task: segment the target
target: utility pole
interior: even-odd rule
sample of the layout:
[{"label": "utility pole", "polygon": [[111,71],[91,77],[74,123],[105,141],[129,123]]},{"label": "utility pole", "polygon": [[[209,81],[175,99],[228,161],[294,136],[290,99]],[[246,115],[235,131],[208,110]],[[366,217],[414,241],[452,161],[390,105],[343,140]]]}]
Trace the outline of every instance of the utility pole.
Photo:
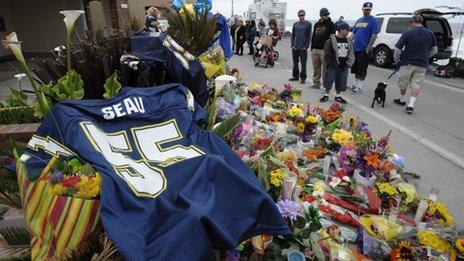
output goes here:
[{"label": "utility pole", "polygon": [[235,16],[234,15],[234,0],[231,0],[231,5],[232,3],[231,10],[231,14],[232,12],[231,17]]}]

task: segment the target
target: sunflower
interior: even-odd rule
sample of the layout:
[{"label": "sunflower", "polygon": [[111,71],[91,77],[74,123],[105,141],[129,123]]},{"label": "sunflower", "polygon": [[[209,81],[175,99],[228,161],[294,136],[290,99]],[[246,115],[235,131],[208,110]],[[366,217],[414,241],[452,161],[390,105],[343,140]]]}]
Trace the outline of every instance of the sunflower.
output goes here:
[{"label": "sunflower", "polygon": [[401,241],[396,248],[393,249],[390,256],[391,257],[390,261],[405,261],[414,260],[413,254],[413,250],[414,246],[410,241]]}]

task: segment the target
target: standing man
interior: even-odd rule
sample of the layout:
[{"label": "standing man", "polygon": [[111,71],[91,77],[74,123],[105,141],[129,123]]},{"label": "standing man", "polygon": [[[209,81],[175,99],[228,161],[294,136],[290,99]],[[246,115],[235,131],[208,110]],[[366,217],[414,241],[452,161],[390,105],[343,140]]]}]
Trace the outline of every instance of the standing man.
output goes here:
[{"label": "standing man", "polygon": [[364,3],[362,8],[363,12],[363,17],[358,20],[355,25],[353,31],[354,46],[355,56],[355,61],[351,69],[351,73],[355,75],[355,81],[352,87],[352,91],[357,94],[361,92],[363,88],[363,82],[367,75],[367,70],[369,63],[369,54],[372,50],[372,47],[377,37],[377,35],[380,31],[380,28],[375,17],[370,15],[373,6],[371,2]]},{"label": "standing man", "polygon": [[312,87],[317,89],[321,88],[321,76],[323,77],[325,69],[324,62],[324,46],[330,35],[335,34],[335,26],[330,17],[329,18],[330,13],[327,8],[322,8],[320,11],[320,20],[315,23],[311,41],[311,52],[313,67],[313,85]]},{"label": "standing man", "polygon": [[404,32],[395,46],[394,57],[395,63],[400,63],[401,67],[399,71],[399,78],[398,85],[400,89],[401,98],[394,99],[394,103],[404,106],[406,105],[405,96],[406,92],[409,87],[411,88],[411,96],[405,111],[409,114],[412,114],[414,109],[414,105],[419,93],[420,88],[425,74],[429,64],[429,59],[438,52],[437,41],[433,32],[423,27],[423,18],[419,15],[414,15],[411,19],[411,28]]},{"label": "standing man", "polygon": [[[292,30],[291,43],[293,62],[293,77],[288,80],[291,81],[298,81],[300,77],[300,81],[303,85],[307,77],[306,69],[307,59],[308,54],[307,51],[308,50],[311,38],[312,25],[309,21],[305,20],[305,10],[299,10],[298,13],[299,20],[293,26]],[[299,70],[299,62],[301,59],[301,73]]]},{"label": "standing man", "polygon": [[348,24],[343,22],[339,26],[337,34],[332,34],[329,39],[325,44],[324,49],[324,57],[327,71],[326,72],[324,82],[325,90],[325,94],[319,101],[323,103],[329,100],[330,91],[334,82],[335,82],[335,91],[336,89],[335,101],[346,104],[346,100],[342,98],[341,93],[345,91],[347,86],[348,68],[354,63],[354,54],[351,39],[347,38],[350,28]]}]

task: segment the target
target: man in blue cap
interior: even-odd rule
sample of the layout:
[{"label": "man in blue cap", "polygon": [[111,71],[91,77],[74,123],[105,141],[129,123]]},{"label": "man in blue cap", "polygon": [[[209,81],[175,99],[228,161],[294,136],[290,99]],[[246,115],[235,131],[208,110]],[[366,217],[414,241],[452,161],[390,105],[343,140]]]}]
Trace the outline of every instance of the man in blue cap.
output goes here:
[{"label": "man in blue cap", "polygon": [[330,13],[327,8],[321,8],[320,11],[320,20],[315,23],[311,41],[311,53],[314,72],[313,75],[313,85],[312,87],[317,89],[321,88],[321,78],[324,74],[324,46],[325,42],[329,39],[330,35],[335,33],[335,26],[330,17],[329,18]]},{"label": "man in blue cap", "polygon": [[375,17],[371,15],[371,11],[374,5],[370,2],[365,2],[362,7],[363,13],[363,17],[359,18],[353,28],[353,45],[355,53],[355,61],[351,69],[351,73],[355,75],[355,81],[352,87],[352,91],[357,94],[360,93],[363,88],[363,82],[367,75],[367,70],[369,63],[369,54],[372,50],[372,47],[377,37],[377,35],[380,31],[380,28]]},{"label": "man in blue cap", "polygon": [[[306,70],[307,60],[307,56],[308,54],[307,49],[309,48],[311,37],[312,24],[309,21],[305,20],[305,10],[299,10],[298,15],[299,21],[293,24],[291,39],[292,56],[293,60],[293,65],[292,78],[289,79],[289,81],[298,81],[299,78],[302,84],[304,84],[307,76]],[[299,63],[301,60],[301,72],[299,69]]]}]

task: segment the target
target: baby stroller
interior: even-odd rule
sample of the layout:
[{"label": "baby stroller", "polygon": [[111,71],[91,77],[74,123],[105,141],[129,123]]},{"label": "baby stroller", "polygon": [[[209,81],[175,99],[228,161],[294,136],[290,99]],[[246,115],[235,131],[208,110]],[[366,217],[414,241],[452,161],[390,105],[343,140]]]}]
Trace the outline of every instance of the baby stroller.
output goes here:
[{"label": "baby stroller", "polygon": [[266,36],[262,36],[258,42],[254,43],[255,49],[255,51],[253,56],[253,60],[255,65],[255,67],[262,66],[266,68],[269,67],[267,66],[273,67],[275,63],[275,60],[277,60],[279,56],[279,54],[277,51],[273,50],[271,37]]}]

